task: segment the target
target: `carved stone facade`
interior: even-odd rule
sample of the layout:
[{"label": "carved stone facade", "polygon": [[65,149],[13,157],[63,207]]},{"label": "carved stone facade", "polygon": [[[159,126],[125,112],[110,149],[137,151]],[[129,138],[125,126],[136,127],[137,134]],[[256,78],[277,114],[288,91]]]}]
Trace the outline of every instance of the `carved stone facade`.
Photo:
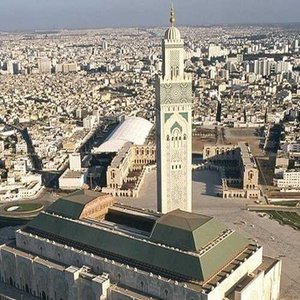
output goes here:
[{"label": "carved stone facade", "polygon": [[241,142],[236,145],[208,145],[204,146],[203,155],[204,159],[215,165],[221,166],[225,169],[226,177],[222,179],[223,198],[260,198],[261,195],[258,182],[258,169],[255,160],[247,143]]},{"label": "carved stone facade", "polygon": [[134,145],[128,141],[114,158],[111,164],[108,168],[106,174],[107,181],[107,185],[102,191],[111,195],[116,196],[138,197],[140,189],[142,185],[144,178],[145,174],[151,170],[155,165],[156,153],[156,149],[154,145]]},{"label": "carved stone facade", "polygon": [[178,208],[187,211],[191,211],[192,207],[191,182],[192,184],[191,171],[191,163],[192,113],[192,92],[191,75],[184,73],[184,50],[183,41],[180,37],[180,33],[173,25],[167,30],[163,44],[163,72],[161,77],[157,78],[156,87],[157,111],[157,171],[158,201],[158,210],[165,213]]}]

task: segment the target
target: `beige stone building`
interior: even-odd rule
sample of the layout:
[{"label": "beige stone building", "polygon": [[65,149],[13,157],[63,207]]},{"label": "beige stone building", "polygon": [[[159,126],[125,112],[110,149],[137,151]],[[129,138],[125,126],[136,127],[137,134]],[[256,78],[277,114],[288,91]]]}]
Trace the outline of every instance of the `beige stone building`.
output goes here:
[{"label": "beige stone building", "polygon": [[261,194],[258,183],[258,178],[259,174],[257,165],[248,144],[244,142],[241,142],[236,145],[205,145],[203,152],[203,159],[214,165],[222,166],[224,171],[222,181],[222,192],[223,198],[259,198]]},{"label": "beige stone building", "polygon": [[137,197],[142,183],[144,178],[145,173],[154,167],[156,159],[156,147],[153,145],[134,145],[130,142],[127,142],[121,149],[114,158],[111,163],[107,170],[106,176],[107,180],[107,187],[103,188],[103,192],[105,192],[115,196],[128,196]]}]

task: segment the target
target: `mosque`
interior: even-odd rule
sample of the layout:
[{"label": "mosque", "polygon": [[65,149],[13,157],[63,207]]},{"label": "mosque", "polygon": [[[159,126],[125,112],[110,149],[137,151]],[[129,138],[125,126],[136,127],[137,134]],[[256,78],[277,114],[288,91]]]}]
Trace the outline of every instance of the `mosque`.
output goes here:
[{"label": "mosque", "polygon": [[[281,265],[281,261],[263,255],[263,248],[254,241],[226,227],[211,217],[191,212],[191,110],[192,102],[191,77],[184,72],[184,49],[179,30],[174,26],[176,16],[172,8],[169,27],[163,40],[163,71],[161,77],[157,78],[156,94],[157,98],[157,136],[158,192],[158,212],[135,208],[116,203],[112,195],[86,190],[77,191],[56,201],[38,216],[16,232],[16,239],[0,246],[0,280],[30,299],[61,300],[123,300],[154,299],[195,300],[260,300],[279,299]],[[114,141],[115,147],[125,147],[120,141]]]}]

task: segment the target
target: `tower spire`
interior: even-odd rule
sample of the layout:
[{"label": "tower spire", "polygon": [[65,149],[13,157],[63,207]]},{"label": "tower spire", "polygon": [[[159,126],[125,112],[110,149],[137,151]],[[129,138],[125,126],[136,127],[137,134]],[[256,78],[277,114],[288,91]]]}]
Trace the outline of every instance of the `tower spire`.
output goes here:
[{"label": "tower spire", "polygon": [[174,7],[172,2],[170,13],[170,25],[173,26],[174,26],[175,22],[175,12]]}]

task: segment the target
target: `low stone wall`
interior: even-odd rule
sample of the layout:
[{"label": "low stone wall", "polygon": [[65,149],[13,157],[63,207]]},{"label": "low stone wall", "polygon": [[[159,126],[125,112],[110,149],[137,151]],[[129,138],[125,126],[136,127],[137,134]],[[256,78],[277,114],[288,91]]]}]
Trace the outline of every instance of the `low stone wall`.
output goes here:
[{"label": "low stone wall", "polygon": [[300,213],[300,208],[298,207],[285,206],[275,205],[248,205],[247,208],[247,210],[254,211],[272,211],[276,210],[277,211],[294,212]]}]

